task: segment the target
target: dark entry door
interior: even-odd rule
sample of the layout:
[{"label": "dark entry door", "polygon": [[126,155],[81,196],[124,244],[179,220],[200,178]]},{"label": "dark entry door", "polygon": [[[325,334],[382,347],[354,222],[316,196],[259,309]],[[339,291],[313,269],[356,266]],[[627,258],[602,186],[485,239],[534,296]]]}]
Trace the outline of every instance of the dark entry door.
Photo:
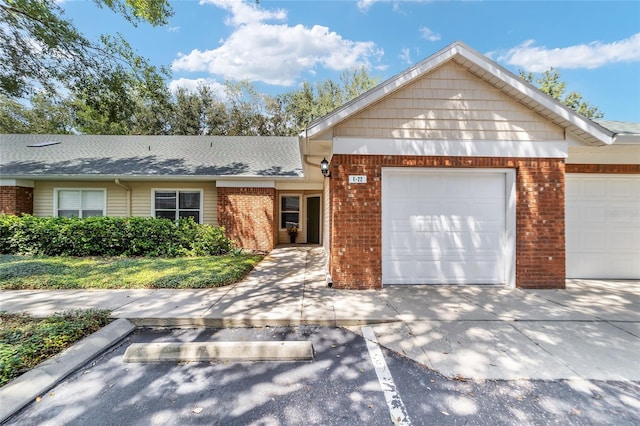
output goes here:
[{"label": "dark entry door", "polygon": [[320,196],[314,196],[312,197],[307,197],[307,210],[306,208],[307,216],[307,242],[310,243],[320,244]]}]

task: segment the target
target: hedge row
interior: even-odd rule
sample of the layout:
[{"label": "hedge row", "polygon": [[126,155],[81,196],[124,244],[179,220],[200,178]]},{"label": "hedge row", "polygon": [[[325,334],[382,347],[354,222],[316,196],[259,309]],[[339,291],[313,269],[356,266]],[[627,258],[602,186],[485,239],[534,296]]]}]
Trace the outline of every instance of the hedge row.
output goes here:
[{"label": "hedge row", "polygon": [[224,228],[197,224],[191,219],[182,219],[176,223],[166,219],[160,219],[140,217],[121,218],[111,217],[73,218],[0,215],[0,253],[5,254],[43,255],[50,256],[135,256],[164,257],[217,255],[227,253],[233,248],[233,242],[224,236]]}]

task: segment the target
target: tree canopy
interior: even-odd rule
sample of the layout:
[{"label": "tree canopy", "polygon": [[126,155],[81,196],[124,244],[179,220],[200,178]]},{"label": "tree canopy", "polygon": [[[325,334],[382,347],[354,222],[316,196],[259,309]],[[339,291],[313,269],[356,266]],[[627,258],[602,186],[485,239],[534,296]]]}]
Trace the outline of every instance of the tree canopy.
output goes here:
[{"label": "tree canopy", "polygon": [[589,119],[595,119],[604,117],[604,113],[597,107],[584,100],[582,95],[576,92],[571,92],[565,95],[567,82],[561,80],[559,72],[553,68],[548,69],[536,77],[530,72],[519,71],[520,77],[529,83],[535,85],[538,89]]},{"label": "tree canopy", "polygon": [[[305,82],[299,89],[273,96],[261,93],[249,81],[225,82],[223,91],[215,93],[210,86],[202,85],[195,90],[180,88],[171,93],[162,80],[154,80],[155,87],[146,91],[138,90],[132,91],[125,86],[122,92],[104,89],[100,81],[91,81],[81,88],[76,89],[63,99],[48,96],[43,92],[36,93],[29,98],[30,108],[0,93],[0,133],[67,133],[76,132],[90,134],[207,135],[240,136],[262,135],[267,136],[279,136],[296,135],[311,121],[326,114],[372,87],[378,82],[369,76],[365,68],[344,72],[337,83],[329,79],[314,85]],[[119,78],[129,78],[125,73]],[[123,103],[122,98],[131,100]]]},{"label": "tree canopy", "polygon": [[[99,84],[104,91],[121,92],[137,86],[146,84],[167,72],[149,64],[147,60],[136,54],[131,46],[119,35],[103,35],[97,40],[89,40],[77,30],[70,20],[65,18],[64,11],[57,0],[0,0],[0,94],[15,99],[31,95],[37,91],[44,91],[53,95],[62,89],[76,90],[86,86]],[[172,13],[168,0],[92,0],[100,7],[106,7],[121,15],[135,26],[144,21],[156,26],[165,24]]]}]

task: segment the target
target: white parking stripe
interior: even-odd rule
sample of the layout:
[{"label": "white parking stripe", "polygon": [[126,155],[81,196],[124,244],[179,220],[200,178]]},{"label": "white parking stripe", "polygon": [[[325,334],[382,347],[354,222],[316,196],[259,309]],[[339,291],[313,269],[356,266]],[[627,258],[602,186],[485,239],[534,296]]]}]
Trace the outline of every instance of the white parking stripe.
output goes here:
[{"label": "white parking stripe", "polygon": [[367,345],[370,357],[378,378],[381,387],[388,405],[392,422],[397,425],[411,425],[406,409],[398,392],[381,350],[374,332],[372,328],[366,326],[362,328],[362,333]]}]

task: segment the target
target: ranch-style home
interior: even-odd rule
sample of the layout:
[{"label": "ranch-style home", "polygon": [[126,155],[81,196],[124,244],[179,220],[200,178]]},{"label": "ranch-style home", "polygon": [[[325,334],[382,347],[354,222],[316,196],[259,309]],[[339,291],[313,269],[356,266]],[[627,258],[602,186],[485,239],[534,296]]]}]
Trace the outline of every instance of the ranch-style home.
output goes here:
[{"label": "ranch-style home", "polygon": [[3,213],[29,213],[38,216],[116,216],[193,217],[197,222],[220,225],[243,247],[265,251],[290,240],[286,228],[294,224],[299,228],[296,243],[322,244],[327,253],[327,272],[335,288],[378,288],[392,284],[491,284],[531,288],[564,288],[566,278],[640,279],[640,124],[585,119],[461,42],[456,42],[307,126],[298,137],[127,136],[72,135],[0,135],[0,206]]}]

